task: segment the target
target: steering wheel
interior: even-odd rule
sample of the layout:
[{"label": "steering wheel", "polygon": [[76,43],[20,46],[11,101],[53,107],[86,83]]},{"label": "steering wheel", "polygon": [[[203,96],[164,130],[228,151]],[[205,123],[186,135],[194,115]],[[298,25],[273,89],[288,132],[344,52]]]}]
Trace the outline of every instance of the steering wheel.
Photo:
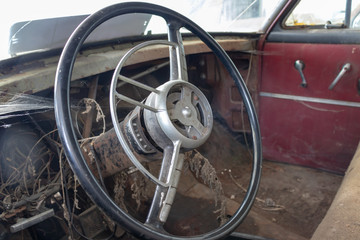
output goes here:
[{"label": "steering wheel", "polygon": [[[161,6],[145,3],[133,2],[113,5],[105,8],[91,15],[82,22],[73,33],[64,48],[60,58],[56,74],[54,97],[55,103],[55,115],[60,136],[68,161],[84,190],[96,205],[111,219],[121,225],[128,231],[141,238],[152,239],[216,239],[229,235],[243,220],[253,204],[260,180],[262,156],[259,126],[254,106],[249,93],[241,76],[234,64],[225,52],[212,37],[192,21],[176,12]],[[169,214],[175,195],[184,159],[184,152],[196,148],[205,142],[211,133],[213,122],[213,117],[210,105],[203,93],[194,85],[188,82],[185,54],[180,32],[183,27],[190,31],[206,44],[221,61],[233,79],[243,100],[249,119],[252,132],[253,148],[253,164],[251,176],[247,192],[239,208],[225,224],[209,232],[199,235],[188,237],[175,236],[167,232],[162,228]],[[128,214],[118,206],[100,185],[88,167],[79,147],[71,118],[69,101],[70,93],[70,82],[76,57],[85,40],[95,28],[104,22],[117,16],[130,13],[141,13],[157,15],[163,18],[168,26],[168,40],[158,40],[148,41],[138,45],[132,49],[121,59],[114,72],[110,89],[110,107],[113,124],[118,138],[126,154],[136,167],[148,178],[156,184],[156,188],[152,204],[145,223],[141,222]],[[135,51],[150,45],[165,45],[169,46],[170,70],[170,80],[158,87],[154,88],[124,76],[120,72],[125,62]],[[144,168],[138,159],[139,154],[145,157],[156,152],[162,154],[162,163],[159,177],[154,176]],[[143,101],[137,101],[122,94],[118,91],[119,81],[125,82],[149,92],[148,97]],[[119,99],[137,106],[120,124],[116,112],[116,105]],[[143,121],[146,126],[138,127]]]}]

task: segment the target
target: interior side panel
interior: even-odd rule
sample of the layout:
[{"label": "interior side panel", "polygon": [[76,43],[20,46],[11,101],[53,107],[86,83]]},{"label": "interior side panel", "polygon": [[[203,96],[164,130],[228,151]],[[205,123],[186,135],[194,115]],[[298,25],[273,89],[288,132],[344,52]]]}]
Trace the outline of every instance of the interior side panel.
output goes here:
[{"label": "interior side panel", "polygon": [[[281,43],[266,43],[262,60],[262,75],[260,93],[260,122],[263,138],[263,149],[265,158],[280,161],[324,169],[341,173],[345,171],[355,151],[359,141],[360,129],[358,122],[360,118],[360,98],[358,85],[360,76],[358,64],[360,60],[360,47],[356,45],[322,44]],[[303,73],[308,87],[302,87],[300,73],[294,66],[296,60],[301,60],[304,64]],[[350,70],[346,71],[331,91],[329,87],[346,63],[350,64]]]}]

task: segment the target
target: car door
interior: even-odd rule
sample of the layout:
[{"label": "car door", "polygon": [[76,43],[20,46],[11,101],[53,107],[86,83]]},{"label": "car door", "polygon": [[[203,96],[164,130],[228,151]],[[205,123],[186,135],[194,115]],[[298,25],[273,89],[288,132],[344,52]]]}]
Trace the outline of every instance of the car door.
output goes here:
[{"label": "car door", "polygon": [[259,119],[262,132],[264,158],[274,160],[303,165],[341,173],[345,171],[352,157],[359,142],[360,130],[360,32],[357,25],[358,13],[358,1],[345,0],[333,1],[306,0],[304,1],[293,1],[277,20],[260,44],[263,54],[261,58],[260,99]]}]

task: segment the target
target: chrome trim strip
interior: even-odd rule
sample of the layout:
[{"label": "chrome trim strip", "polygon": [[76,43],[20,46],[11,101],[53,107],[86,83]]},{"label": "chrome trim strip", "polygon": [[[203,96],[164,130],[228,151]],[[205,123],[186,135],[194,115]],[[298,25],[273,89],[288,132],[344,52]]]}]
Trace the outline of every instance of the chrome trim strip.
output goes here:
[{"label": "chrome trim strip", "polygon": [[260,96],[267,97],[282,99],[292,100],[296,101],[300,101],[309,102],[326,104],[343,106],[352,107],[356,107],[360,108],[360,102],[354,102],[337,100],[327,99],[318,98],[299,96],[291,95],[272,93],[264,92],[260,92]]}]

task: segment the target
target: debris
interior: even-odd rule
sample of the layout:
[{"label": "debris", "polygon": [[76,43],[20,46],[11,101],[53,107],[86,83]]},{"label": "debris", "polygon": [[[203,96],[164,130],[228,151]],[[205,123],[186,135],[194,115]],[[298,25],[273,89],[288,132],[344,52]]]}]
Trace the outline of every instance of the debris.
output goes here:
[{"label": "debris", "polygon": [[102,128],[102,133],[105,133],[106,129],[106,125],[105,116],[101,107],[94,99],[88,98],[84,98],[79,101],[78,106],[82,106],[85,105],[85,110],[79,113],[83,114],[81,115],[86,115],[91,112],[94,106],[96,111],[96,116],[95,120],[98,124],[101,120],[103,125]]},{"label": "debris", "polygon": [[6,210],[10,210],[12,207],[12,202],[11,197],[12,196],[8,195],[4,198],[3,202],[3,206]]},{"label": "debris", "polygon": [[137,205],[136,211],[139,211],[141,204],[141,199],[145,197],[145,185],[146,187],[144,176],[143,178],[143,175],[138,178],[136,178],[134,183],[131,186],[132,195],[132,199],[133,199],[136,201]]},{"label": "debris", "polygon": [[225,203],[225,199],[223,190],[221,182],[217,176],[215,168],[211,164],[208,159],[207,159],[197,151],[193,150],[185,153],[185,161],[189,164],[184,166],[188,166],[191,172],[195,173],[196,178],[201,178],[204,184],[208,185],[209,188],[215,192],[215,206],[217,206],[220,201],[220,208],[214,212],[219,214],[220,225],[223,225],[227,220],[225,212],[226,212]]},{"label": "debris", "polygon": [[114,177],[115,184],[114,189],[114,199],[115,203],[121,207],[125,212],[129,212],[128,211],[124,202],[125,190],[126,182],[128,178],[128,176],[126,172],[125,171],[121,171],[121,172],[116,174]]},{"label": "debris", "polygon": [[264,203],[265,207],[275,207],[276,206],[275,201],[270,198],[266,198]]},{"label": "debris", "polygon": [[[257,197],[256,196],[255,200],[263,205],[262,209],[268,211],[279,211],[285,209],[285,207],[281,205],[277,205],[271,198],[267,198],[266,200],[261,199]],[[234,184],[240,188],[240,189],[246,193],[248,191],[242,185],[235,180],[230,171],[229,174],[229,175],[232,180],[233,180]]]}]

